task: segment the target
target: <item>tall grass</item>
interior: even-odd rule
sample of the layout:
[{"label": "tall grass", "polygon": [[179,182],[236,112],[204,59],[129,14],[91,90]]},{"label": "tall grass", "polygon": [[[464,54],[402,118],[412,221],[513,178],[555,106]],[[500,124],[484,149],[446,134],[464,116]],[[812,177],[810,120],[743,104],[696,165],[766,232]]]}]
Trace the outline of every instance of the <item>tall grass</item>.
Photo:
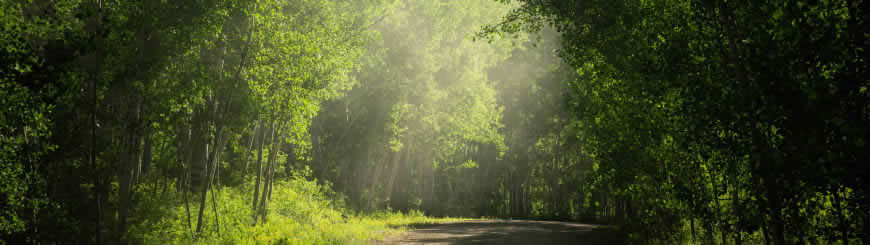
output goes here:
[{"label": "tall grass", "polygon": [[205,208],[202,232],[195,239],[193,234],[196,227],[199,200],[197,195],[189,194],[191,219],[189,228],[185,205],[182,194],[173,191],[149,195],[158,192],[145,190],[139,192],[140,203],[135,211],[141,215],[139,220],[135,220],[128,234],[129,240],[140,241],[146,244],[192,244],[196,243],[209,244],[360,244],[387,239],[404,231],[409,225],[442,222],[456,219],[430,218],[417,211],[407,213],[384,211],[368,214],[358,214],[344,209],[341,199],[330,193],[329,189],[303,177],[296,176],[289,179],[275,182],[271,199],[268,205],[267,222],[254,225],[252,215],[252,180],[241,186],[216,189],[214,203],[210,194]]}]

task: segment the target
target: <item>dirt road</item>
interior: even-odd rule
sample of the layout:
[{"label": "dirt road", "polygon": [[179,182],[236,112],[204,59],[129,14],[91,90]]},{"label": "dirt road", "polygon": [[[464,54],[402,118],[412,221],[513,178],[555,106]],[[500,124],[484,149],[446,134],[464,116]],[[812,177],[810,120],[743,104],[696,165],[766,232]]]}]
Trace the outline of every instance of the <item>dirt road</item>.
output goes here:
[{"label": "dirt road", "polygon": [[416,226],[408,232],[385,243],[390,244],[531,244],[535,245],[554,244],[587,244],[591,245],[602,244],[624,244],[624,238],[614,228],[602,226],[567,222],[539,221],[513,220],[483,220],[479,221],[468,221],[429,225]]}]

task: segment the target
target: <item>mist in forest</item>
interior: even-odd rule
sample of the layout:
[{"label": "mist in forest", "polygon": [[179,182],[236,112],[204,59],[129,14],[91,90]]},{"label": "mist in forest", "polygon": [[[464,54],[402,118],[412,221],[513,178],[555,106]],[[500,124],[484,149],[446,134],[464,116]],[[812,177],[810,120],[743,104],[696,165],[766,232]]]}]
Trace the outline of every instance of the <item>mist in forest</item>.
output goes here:
[{"label": "mist in forest", "polygon": [[[515,187],[522,185],[550,186],[553,174],[559,171],[550,169],[554,146],[561,134],[568,134],[563,96],[571,72],[556,55],[558,36],[551,29],[531,36],[525,35],[486,40],[472,40],[484,24],[498,22],[506,7],[483,2],[475,4],[413,2],[396,6],[395,10],[374,27],[381,39],[369,51],[373,58],[365,64],[358,77],[359,82],[344,98],[328,102],[312,126],[312,167],[317,178],[335,183],[336,190],[347,195],[351,206],[363,210],[391,209],[404,211],[419,210],[431,215],[470,216],[495,216],[541,214],[552,210],[510,210],[532,201],[519,198],[513,201],[501,197],[508,196],[550,195],[548,190],[534,191]],[[575,164],[559,161],[566,166]]]}]

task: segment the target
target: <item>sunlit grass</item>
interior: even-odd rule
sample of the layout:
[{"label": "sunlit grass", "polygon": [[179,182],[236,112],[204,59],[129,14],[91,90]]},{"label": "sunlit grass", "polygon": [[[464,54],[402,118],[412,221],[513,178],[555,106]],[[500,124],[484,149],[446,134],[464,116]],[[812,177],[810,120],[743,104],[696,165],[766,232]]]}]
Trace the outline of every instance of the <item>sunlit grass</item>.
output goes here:
[{"label": "sunlit grass", "polygon": [[429,218],[419,211],[403,212],[382,211],[368,214],[355,214],[344,209],[334,202],[334,198],[328,197],[326,189],[315,182],[300,177],[290,180],[276,182],[268,208],[267,223],[253,225],[252,210],[252,184],[231,188],[222,188],[216,193],[220,227],[215,222],[214,207],[210,196],[204,212],[204,219],[202,231],[198,238],[194,239],[191,230],[195,230],[199,203],[193,195],[190,196],[191,228],[188,227],[185,205],[180,194],[173,192],[166,193],[146,199],[140,209],[148,214],[147,218],[137,223],[131,228],[131,239],[141,241],[147,244],[366,244],[391,239],[408,230],[411,225],[428,224],[464,220],[457,218]]}]

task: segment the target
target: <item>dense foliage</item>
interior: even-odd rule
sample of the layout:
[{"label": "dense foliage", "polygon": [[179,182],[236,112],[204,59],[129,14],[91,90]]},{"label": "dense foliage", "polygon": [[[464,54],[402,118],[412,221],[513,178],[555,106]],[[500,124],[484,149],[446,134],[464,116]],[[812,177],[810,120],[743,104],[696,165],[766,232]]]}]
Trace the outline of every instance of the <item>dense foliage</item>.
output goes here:
[{"label": "dense foliage", "polygon": [[868,22],[866,1],[576,1],[554,0],[550,1],[506,1],[519,5],[500,23],[488,26],[482,35],[540,30],[543,26],[552,26],[561,33],[560,56],[576,70],[578,78],[569,84],[568,106],[577,129],[576,133],[595,169],[588,182],[593,188],[603,188],[618,201],[602,208],[616,210],[616,215],[642,239],[681,239],[678,232],[688,226],[694,241],[738,243],[760,239],[773,244],[870,242],[870,192],[867,142],[870,131],[870,111],[866,54]]},{"label": "dense foliage", "polygon": [[0,243],[360,243],[382,238],[386,232],[409,224],[435,222],[423,216],[479,216],[574,220],[618,225],[637,242],[726,244],[755,243],[870,243],[870,192],[867,143],[870,130],[866,2],[861,0],[790,1],[660,0],[486,0],[464,1],[394,0],[182,1],[0,0]]},{"label": "dense foliage", "polygon": [[174,186],[187,211],[185,232],[192,240],[203,234],[208,199],[221,197],[213,192],[223,186],[238,186],[252,178],[249,224],[266,220],[274,184],[289,177],[293,163],[307,147],[308,128],[321,102],[341,94],[354,80],[349,76],[372,35],[366,28],[382,5],[375,1],[181,1],[168,3],[160,1],[3,1],[0,5],[0,37],[2,117],[0,123],[2,132],[0,226],[4,240],[14,242],[63,241],[84,243],[119,242],[143,235],[129,232],[131,228],[161,217],[149,216],[156,197],[149,196]]}]

